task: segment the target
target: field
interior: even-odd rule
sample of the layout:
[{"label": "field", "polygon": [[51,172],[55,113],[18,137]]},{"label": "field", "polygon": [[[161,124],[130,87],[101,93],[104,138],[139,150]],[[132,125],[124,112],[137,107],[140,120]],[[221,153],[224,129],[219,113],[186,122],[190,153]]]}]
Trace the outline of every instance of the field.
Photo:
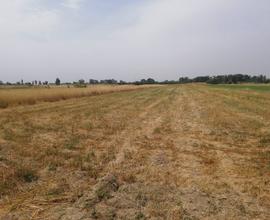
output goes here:
[{"label": "field", "polygon": [[23,105],[31,105],[35,104],[39,102],[51,102],[69,99],[72,98],[77,98],[94,95],[123,91],[128,91],[146,87],[150,87],[150,85],[145,86],[145,85],[138,86],[132,85],[124,85],[120,86],[110,85],[93,85],[83,88],[78,88],[70,86],[59,86],[37,87],[33,88],[29,87],[10,87],[4,86],[0,87],[0,108],[6,108],[10,106]]},{"label": "field", "polygon": [[176,219],[270,219],[270,91],[258,85],[222,86],[211,86],[200,84],[161,86],[123,92],[119,91],[91,96],[73,98],[52,102],[36,102],[32,106],[25,102],[18,102],[22,97],[13,102],[6,98],[9,105],[4,109],[0,109],[0,218],[7,219],[73,220],[86,219]]},{"label": "field", "polygon": [[210,85],[213,87],[217,88],[221,88],[231,90],[244,90],[249,91],[266,92],[270,92],[270,85],[268,84],[234,84],[228,85],[223,84],[225,85]]}]

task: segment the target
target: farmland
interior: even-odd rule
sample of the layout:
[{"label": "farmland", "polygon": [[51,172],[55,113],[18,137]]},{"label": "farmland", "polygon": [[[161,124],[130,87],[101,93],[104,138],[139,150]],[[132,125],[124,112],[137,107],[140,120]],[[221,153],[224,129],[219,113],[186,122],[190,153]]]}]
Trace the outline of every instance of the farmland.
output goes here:
[{"label": "farmland", "polygon": [[0,108],[5,108],[9,106],[24,105],[31,105],[35,104],[39,102],[53,102],[73,98],[77,98],[94,95],[98,95],[108,93],[123,91],[127,91],[139,89],[146,87],[150,87],[150,85],[145,86],[145,85],[138,86],[132,85],[124,85],[120,86],[108,85],[94,85],[83,88],[70,87],[70,85],[66,86],[58,87],[60,86],[53,87],[49,86],[43,87],[37,87],[33,88],[29,87],[20,87],[16,86],[8,87],[3,87],[5,86],[0,87]]},{"label": "farmland", "polygon": [[[81,94],[52,100],[39,97],[54,97],[44,93],[45,89],[38,93],[26,90],[21,97],[6,94],[19,93],[13,89],[9,91],[0,90],[0,96],[5,97],[6,108],[0,109],[0,219],[61,219],[65,220],[90,219],[270,219],[270,96],[269,87],[257,85],[212,86],[201,84],[178,85],[146,87],[142,89],[130,89],[109,91],[84,95]],[[32,99],[30,93],[37,97]]]},{"label": "farmland", "polygon": [[234,84],[236,85],[230,84],[225,84],[223,85],[212,85],[212,87],[216,88],[220,88],[230,90],[244,90],[249,91],[266,92],[270,92],[270,85],[268,84]]}]

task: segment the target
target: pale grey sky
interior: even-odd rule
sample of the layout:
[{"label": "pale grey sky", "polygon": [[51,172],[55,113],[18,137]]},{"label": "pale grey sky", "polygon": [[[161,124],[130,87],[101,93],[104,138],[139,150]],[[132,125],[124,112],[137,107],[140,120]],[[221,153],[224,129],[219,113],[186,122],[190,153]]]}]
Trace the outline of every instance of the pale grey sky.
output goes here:
[{"label": "pale grey sky", "polygon": [[150,77],[160,80],[169,79],[177,79],[181,76],[192,76],[208,74],[242,73],[253,74],[266,73],[269,77],[270,69],[270,0],[264,0],[57,0],[0,0],[0,80],[6,81],[33,80],[45,80],[54,81],[56,77],[60,77],[63,81],[94,78],[98,79],[109,78],[133,80]]}]

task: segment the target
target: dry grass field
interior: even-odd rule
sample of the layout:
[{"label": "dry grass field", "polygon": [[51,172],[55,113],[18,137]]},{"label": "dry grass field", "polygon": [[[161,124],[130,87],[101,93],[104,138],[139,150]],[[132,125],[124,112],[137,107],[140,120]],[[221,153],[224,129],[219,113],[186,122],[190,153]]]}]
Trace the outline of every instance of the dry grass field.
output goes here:
[{"label": "dry grass field", "polygon": [[151,87],[151,85],[143,85],[139,86],[131,85],[120,85],[122,86],[114,85],[93,85],[83,88],[78,88],[70,86],[71,87],[65,86],[59,86],[37,87],[33,88],[29,87],[10,87],[10,88],[6,86],[0,87],[0,108],[6,108],[10,106],[23,105],[31,105],[35,104],[39,102],[51,102],[69,99],[72,98],[78,98],[87,96],[98,95],[108,93],[124,91],[136,90],[140,88]]},{"label": "dry grass field", "polygon": [[55,102],[41,102],[34,105],[17,105],[18,101],[10,108],[0,109],[0,220],[28,220],[33,219],[46,220],[133,219],[137,220],[144,219],[194,220],[199,219],[270,219],[270,92],[265,89],[254,89],[236,87],[197,85],[190,84],[156,87],[124,92],[116,92],[94,96],[63,100]]}]

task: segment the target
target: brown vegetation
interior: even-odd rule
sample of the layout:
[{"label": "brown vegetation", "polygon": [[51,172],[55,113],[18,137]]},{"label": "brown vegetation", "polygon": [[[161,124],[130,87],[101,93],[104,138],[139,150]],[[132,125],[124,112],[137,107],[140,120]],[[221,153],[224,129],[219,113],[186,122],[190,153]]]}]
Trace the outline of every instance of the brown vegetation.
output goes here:
[{"label": "brown vegetation", "polygon": [[270,219],[270,138],[270,93],[261,93],[254,91],[231,90],[203,85],[176,85],[149,88],[123,93],[119,92],[96,96],[73,99],[50,103],[42,103],[32,106],[16,107],[0,111],[0,218],[7,219],[59,219],[63,220],[74,219],[236,219]]},{"label": "brown vegetation", "polygon": [[38,102],[51,102],[73,98],[78,98],[88,96],[97,95],[114,92],[135,90],[153,86],[154,85],[142,85],[138,86],[132,85],[91,85],[91,86],[79,88],[73,87],[69,88],[65,86],[57,87],[32,87],[28,88],[28,87],[23,88],[23,87],[18,88],[14,87],[9,88],[7,87],[0,88],[0,108],[6,108],[9,106],[20,105],[24,105],[28,104],[30,105],[35,104]]}]

